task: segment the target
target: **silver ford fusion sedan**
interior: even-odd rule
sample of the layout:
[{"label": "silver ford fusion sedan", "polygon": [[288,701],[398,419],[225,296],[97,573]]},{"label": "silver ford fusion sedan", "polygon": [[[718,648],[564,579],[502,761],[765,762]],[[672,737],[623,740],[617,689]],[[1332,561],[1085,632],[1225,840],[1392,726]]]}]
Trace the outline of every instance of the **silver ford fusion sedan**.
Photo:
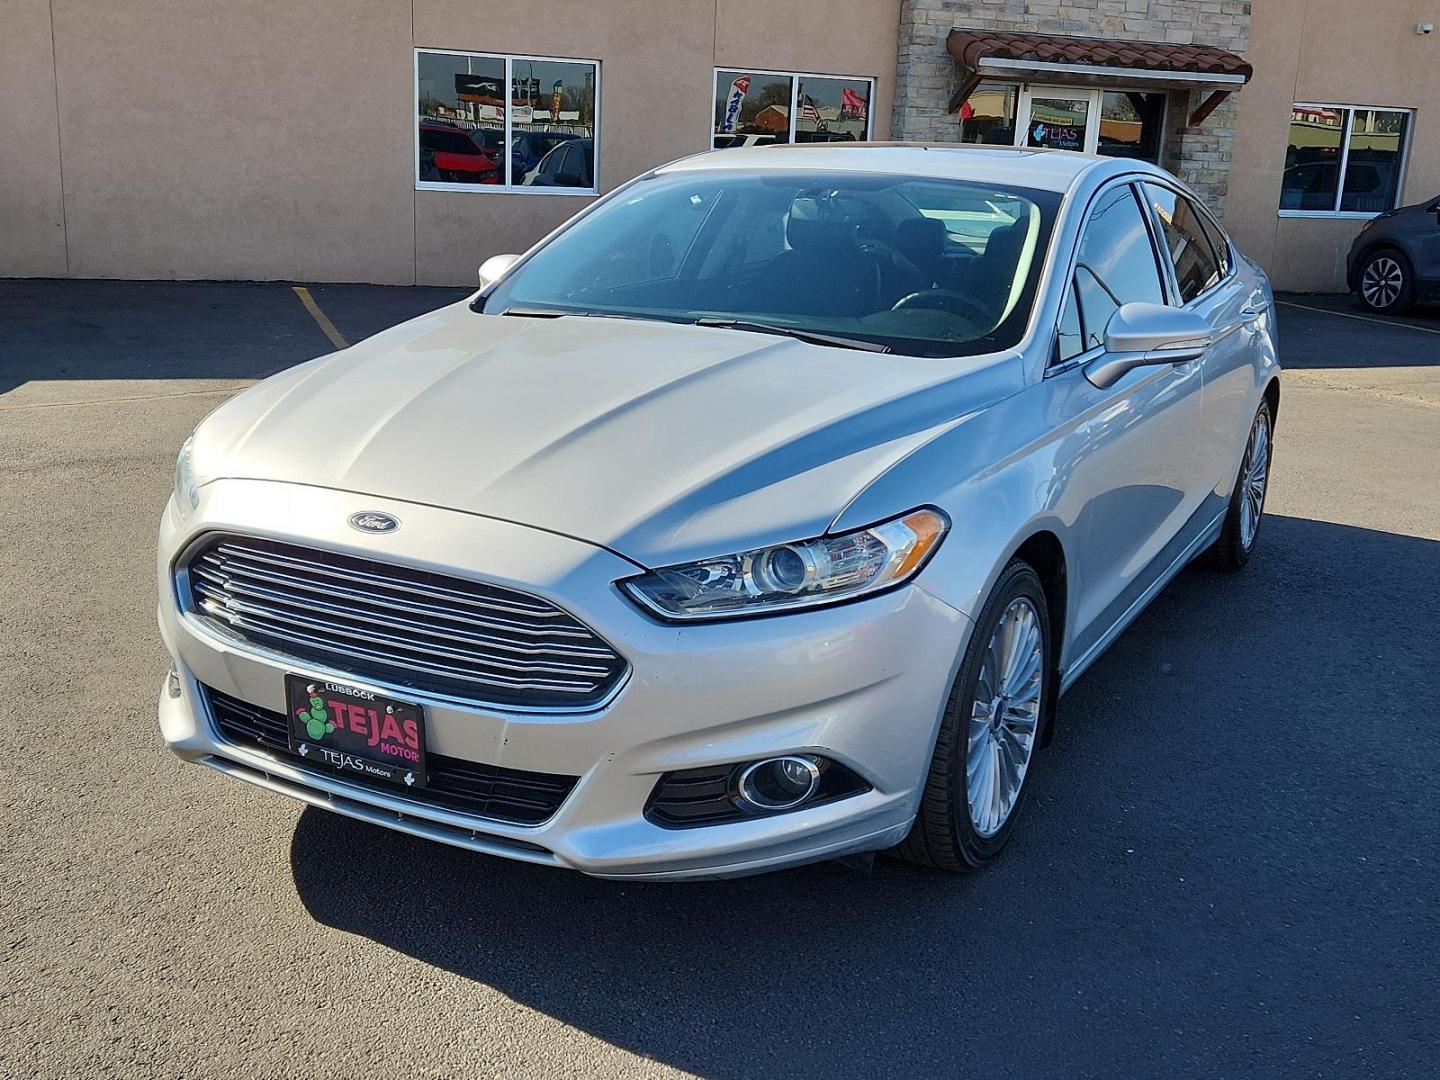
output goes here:
[{"label": "silver ford fusion sedan", "polygon": [[160,627],[174,662],[158,706],[162,737],[179,756],[316,807],[477,851],[616,878],[730,876],[875,849],[954,871],[985,865],[1008,840],[1056,720],[1056,701],[1177,572],[1198,555],[1235,570],[1252,557],[1264,505],[1280,391],[1270,286],[1192,194],[1161,170],[1130,161],[1001,148],[816,145],[724,151],[655,169],[597,202],[522,256],[490,259],[477,295],[264,381],[211,413],[182,448],[159,537]]}]

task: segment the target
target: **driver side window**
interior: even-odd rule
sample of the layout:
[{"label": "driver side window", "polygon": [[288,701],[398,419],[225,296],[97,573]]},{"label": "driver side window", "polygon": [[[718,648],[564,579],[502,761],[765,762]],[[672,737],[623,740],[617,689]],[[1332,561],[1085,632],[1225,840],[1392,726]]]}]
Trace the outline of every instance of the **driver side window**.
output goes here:
[{"label": "driver side window", "polygon": [[1084,228],[1078,248],[1075,275],[1067,290],[1057,338],[1056,363],[1062,363],[1104,343],[1105,328],[1116,310],[1128,302],[1164,303],[1164,293],[1151,235],[1131,185],[1125,184],[1104,192],[1096,201]]}]

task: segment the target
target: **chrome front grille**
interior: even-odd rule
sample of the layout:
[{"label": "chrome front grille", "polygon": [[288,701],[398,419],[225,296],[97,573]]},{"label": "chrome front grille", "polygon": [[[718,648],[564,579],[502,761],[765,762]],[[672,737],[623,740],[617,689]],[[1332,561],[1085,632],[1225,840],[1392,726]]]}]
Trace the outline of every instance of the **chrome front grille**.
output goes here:
[{"label": "chrome front grille", "polygon": [[516,591],[423,570],[257,538],[226,535],[209,538],[189,555],[184,574],[193,613],[226,633],[283,655],[369,680],[482,703],[537,709],[590,707],[602,701],[625,675],[626,661],[586,625],[543,599]]}]

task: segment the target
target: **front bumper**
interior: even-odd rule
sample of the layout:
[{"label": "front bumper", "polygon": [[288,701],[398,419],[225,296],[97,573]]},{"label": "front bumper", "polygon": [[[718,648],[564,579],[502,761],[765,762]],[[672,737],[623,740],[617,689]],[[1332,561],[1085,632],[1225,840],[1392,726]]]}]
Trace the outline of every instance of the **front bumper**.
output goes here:
[{"label": "front bumper", "polygon": [[[173,499],[163,518],[158,556],[160,628],[179,675],[179,696],[162,689],[159,716],[164,740],[177,754],[246,781],[349,816],[474,850],[606,876],[655,879],[736,875],[890,846],[903,838],[915,813],[943,704],[970,626],[965,617],[918,585],[850,604],[759,619],[675,627],[655,621],[623,597],[612,583],[639,570],[616,554],[582,542],[518,525],[426,506],[278,483],[226,480],[204,486],[198,508],[183,514]],[[196,537],[211,530],[256,535],[488,581],[545,597],[582,619],[627,657],[632,669],[626,681],[602,707],[583,713],[518,712],[437,698],[264,652],[217,634],[179,608],[173,581],[173,561]],[[290,671],[360,685],[425,705],[428,747],[435,752],[509,768],[579,776],[577,786],[555,814],[541,825],[522,825],[462,814],[355,784],[222,739],[201,684],[266,709],[284,712],[284,675]],[[794,752],[818,753],[850,767],[872,786],[862,794],[787,813],[682,829],[664,828],[643,817],[643,808],[661,773]],[[345,525],[350,514],[365,510],[392,512],[404,525],[392,534],[363,535]]]}]

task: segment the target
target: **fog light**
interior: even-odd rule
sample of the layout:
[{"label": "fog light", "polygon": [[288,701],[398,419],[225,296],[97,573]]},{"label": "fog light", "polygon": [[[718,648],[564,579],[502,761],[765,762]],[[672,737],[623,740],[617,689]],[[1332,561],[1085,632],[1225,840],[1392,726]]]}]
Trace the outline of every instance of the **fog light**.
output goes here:
[{"label": "fog light", "polygon": [[181,684],[177,669],[172,665],[169,670],[166,683],[166,689],[169,697],[173,699],[181,696],[182,691]]},{"label": "fog light", "polygon": [[799,756],[785,756],[757,762],[747,767],[741,774],[737,786],[740,799],[756,808],[770,811],[791,809],[806,801],[816,792],[820,781],[820,770],[812,758]]}]

